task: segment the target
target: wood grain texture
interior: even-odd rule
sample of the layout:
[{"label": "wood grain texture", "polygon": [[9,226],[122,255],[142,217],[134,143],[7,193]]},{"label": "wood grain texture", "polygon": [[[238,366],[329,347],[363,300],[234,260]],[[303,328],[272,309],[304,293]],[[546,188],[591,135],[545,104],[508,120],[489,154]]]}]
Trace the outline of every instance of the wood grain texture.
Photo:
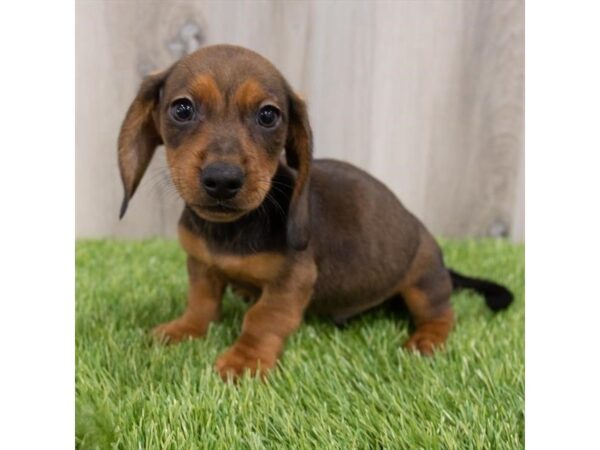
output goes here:
[{"label": "wood grain texture", "polygon": [[116,2],[79,0],[76,5],[76,228],[78,237],[174,235],[181,204],[169,181],[163,153],[160,149],[121,223],[117,217],[122,190],[116,162],[116,140],[121,120],[144,74],[167,66],[184,53],[203,45],[226,42],[250,47],[269,58],[308,101],[317,157],[331,157],[350,161],[382,179],[434,233],[447,236],[507,235],[516,240],[524,239],[523,123],[524,119],[524,10],[522,1],[507,0],[355,1],[282,2],[274,1],[122,1]]}]

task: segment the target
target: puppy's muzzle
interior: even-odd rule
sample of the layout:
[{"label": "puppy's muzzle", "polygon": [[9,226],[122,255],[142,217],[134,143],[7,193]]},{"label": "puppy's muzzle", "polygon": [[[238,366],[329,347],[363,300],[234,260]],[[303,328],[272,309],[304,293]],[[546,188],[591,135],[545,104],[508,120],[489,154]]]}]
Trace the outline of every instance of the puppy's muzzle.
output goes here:
[{"label": "puppy's muzzle", "polygon": [[209,196],[217,200],[229,200],[236,196],[243,186],[244,180],[244,175],[241,169],[235,165],[220,162],[211,164],[206,167],[201,171],[200,178],[201,185]]}]

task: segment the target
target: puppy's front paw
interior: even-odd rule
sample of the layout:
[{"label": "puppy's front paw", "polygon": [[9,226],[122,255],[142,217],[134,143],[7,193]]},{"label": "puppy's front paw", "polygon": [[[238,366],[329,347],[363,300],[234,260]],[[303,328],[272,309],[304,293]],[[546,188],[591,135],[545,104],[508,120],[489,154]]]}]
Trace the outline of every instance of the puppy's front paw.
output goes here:
[{"label": "puppy's front paw", "polygon": [[215,368],[223,380],[226,381],[229,379],[236,380],[244,374],[247,370],[252,377],[257,374],[264,379],[268,371],[276,365],[276,358],[270,358],[260,357],[253,351],[237,345],[234,345],[220,356],[215,363]]},{"label": "puppy's front paw", "polygon": [[172,321],[161,324],[154,328],[152,332],[153,337],[160,342],[165,343],[175,343],[204,336],[205,332],[201,327],[191,324],[186,320],[182,318],[179,318]]}]

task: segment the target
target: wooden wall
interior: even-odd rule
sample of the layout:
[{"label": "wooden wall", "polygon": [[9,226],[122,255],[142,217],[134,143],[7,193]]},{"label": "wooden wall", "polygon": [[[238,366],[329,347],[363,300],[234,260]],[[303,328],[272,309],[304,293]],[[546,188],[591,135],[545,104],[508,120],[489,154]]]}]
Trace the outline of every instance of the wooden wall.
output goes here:
[{"label": "wooden wall", "polygon": [[163,152],[159,150],[123,221],[117,219],[122,192],[116,161],[116,140],[120,122],[144,74],[165,67],[180,56],[201,46],[217,43],[233,43],[252,48],[270,59],[308,101],[317,157],[331,157],[350,161],[385,181],[434,233],[446,236],[506,235],[522,241],[524,232],[524,9],[522,1],[502,0],[307,1],[103,1],[79,0],[76,4],[76,224],[77,237],[119,236],[124,237],[173,236],[181,205],[169,185]]}]

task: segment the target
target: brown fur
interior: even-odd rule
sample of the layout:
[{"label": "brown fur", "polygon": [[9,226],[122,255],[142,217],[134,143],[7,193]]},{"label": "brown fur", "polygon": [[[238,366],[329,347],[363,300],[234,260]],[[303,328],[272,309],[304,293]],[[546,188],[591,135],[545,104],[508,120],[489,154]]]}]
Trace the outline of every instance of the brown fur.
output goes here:
[{"label": "brown fur", "polygon": [[[262,375],[275,366],[287,339],[300,325],[306,311],[344,321],[391,298],[402,296],[417,326],[406,346],[428,355],[445,342],[454,322],[450,301],[453,281],[443,262],[441,251],[425,228],[383,184],[351,165],[337,161],[312,159],[312,135],[305,103],[291,89],[278,70],[258,54],[239,47],[222,45],[204,48],[180,60],[172,68],[152,76],[143,83],[124,120],[119,139],[119,163],[125,191],[122,214],[137,187],[157,145],[164,143],[172,179],[186,206],[180,221],[179,240],[188,257],[189,289],[187,309],[181,317],[155,328],[155,335],[170,342],[204,336],[211,321],[219,320],[222,291],[229,283],[257,302],[247,311],[239,340],[217,359],[215,368],[223,378],[240,376],[245,370]],[[240,168],[245,176],[242,187],[234,197],[217,203],[203,188],[199,178],[205,167],[214,163],[226,163]],[[172,103],[181,97],[193,102],[196,114],[192,120],[181,122],[172,116]],[[259,125],[256,114],[265,104],[279,109],[281,120],[272,128]],[[472,279],[461,277],[462,283],[468,286]],[[283,151],[287,162],[279,160]]]}]

